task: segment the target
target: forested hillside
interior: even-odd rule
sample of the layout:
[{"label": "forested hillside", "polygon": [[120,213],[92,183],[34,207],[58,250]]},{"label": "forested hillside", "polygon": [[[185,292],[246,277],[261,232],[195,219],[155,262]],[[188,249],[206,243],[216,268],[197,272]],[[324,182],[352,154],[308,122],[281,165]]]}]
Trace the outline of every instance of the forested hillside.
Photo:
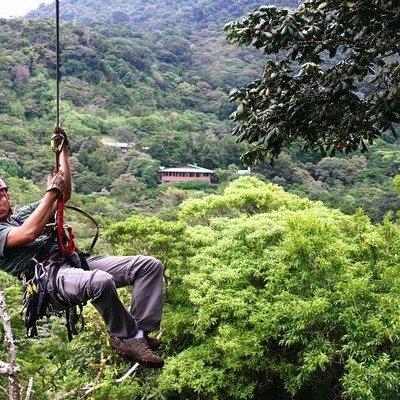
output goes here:
[{"label": "forested hillside", "polygon": [[[158,21],[177,28],[166,30],[161,26],[157,33],[145,27],[119,23],[95,24],[89,27],[66,23],[62,28],[62,121],[70,134],[76,193],[84,195],[97,194],[89,199],[77,196],[73,200],[95,210],[104,210],[101,216],[119,217],[124,210],[128,214],[134,207],[147,211],[159,210],[163,204],[171,205],[187,196],[181,192],[157,187],[157,172],[160,166],[194,163],[210,168],[221,168],[221,180],[236,174],[223,170],[233,163],[240,168],[241,148],[230,135],[232,126],[228,119],[235,106],[228,102],[228,94],[233,86],[246,83],[256,76],[262,65],[250,51],[228,46],[222,32],[224,23],[250,9],[251,4],[244,3],[214,4],[207,12],[210,18],[197,26],[189,36],[181,32],[189,25],[175,14],[177,2],[168,2],[154,15]],[[55,64],[54,23],[53,19],[36,21],[20,20],[1,20],[0,76],[1,93],[0,100],[1,175],[12,182],[14,202],[18,204],[33,200],[40,192],[38,188],[21,180],[26,178],[37,185],[43,184],[45,176],[51,168],[52,158],[48,143],[55,116],[55,98],[54,71]],[[83,11],[100,18],[99,10],[109,15],[110,2],[99,8],[79,2],[62,6],[62,15],[78,10],[76,17],[84,15]],[[106,146],[102,143],[126,142],[132,147],[124,152],[114,147]],[[143,3],[135,15],[144,17],[154,5]],[[120,2],[119,9],[128,10],[126,3]],[[194,11],[186,4],[184,12]]]},{"label": "forested hillside", "polygon": [[[158,31],[171,30],[171,34],[192,34],[196,35],[195,30],[203,28],[220,30],[228,19],[241,17],[246,12],[257,8],[266,3],[259,0],[192,0],[188,1],[172,0],[91,0],[85,1],[67,0],[63,2],[64,9],[63,18],[68,21],[90,24],[99,22],[110,24],[130,24],[134,29]],[[28,18],[42,18],[54,14],[54,6],[50,4],[41,6],[27,15]],[[293,7],[298,5],[298,0],[272,0],[268,2],[277,6]]]},{"label": "forested hillside", "polygon": [[[130,204],[135,203],[142,209],[155,209],[161,198],[156,182],[156,173],[160,165],[177,165],[189,162],[212,168],[221,168],[220,182],[236,175],[227,169],[231,163],[241,168],[240,154],[245,147],[237,145],[229,135],[233,127],[228,117],[236,106],[227,100],[232,87],[244,85],[260,75],[264,58],[256,52],[227,45],[222,29],[226,22],[257,6],[257,2],[161,2],[155,10],[155,2],[85,2],[73,1],[62,6],[62,19],[79,23],[86,22],[90,27],[68,24],[62,27],[62,57],[63,63],[62,108],[64,124],[71,134],[77,193],[88,194],[106,189],[118,201]],[[2,88],[0,100],[2,152],[2,170],[15,177],[25,177],[39,184],[50,167],[50,152],[46,146],[54,117],[54,20],[40,21],[4,20],[2,24],[1,70],[0,83]],[[361,206],[375,219],[380,219],[388,209],[400,209],[400,204],[392,181],[397,172],[398,145],[389,134],[388,140],[371,149],[370,153],[357,156],[359,165],[354,169],[352,160],[347,158],[326,159],[296,150],[282,155],[274,166],[258,165],[255,171],[297,193],[320,199],[347,212],[352,212]],[[103,140],[129,142],[133,146],[127,153],[102,145]],[[30,13],[30,18],[51,16],[53,8],[50,4]],[[122,11],[130,17],[122,21],[109,20]],[[129,194],[121,189],[121,174],[128,184]],[[203,17],[188,23],[200,10]],[[92,23],[95,17],[103,23]]]},{"label": "forested hillside", "polygon": [[[231,1],[223,0],[211,1],[207,0],[177,1],[164,0],[160,1],[126,0],[102,0],[80,1],[68,0],[63,3],[61,15],[62,20],[97,28],[105,32],[117,31],[119,36],[135,36],[141,38],[141,49],[147,48],[147,54],[153,53],[158,62],[164,66],[160,79],[166,79],[165,75],[169,75],[172,66],[178,66],[185,81],[190,84],[198,83],[202,79],[212,87],[207,87],[200,83],[199,91],[207,91],[212,88],[226,89],[230,90],[235,84],[244,84],[252,74],[256,74],[258,64],[254,62],[254,52],[244,49],[238,50],[227,44],[223,30],[225,23],[233,19],[239,18],[247,12],[255,9],[265,3],[258,0],[237,0]],[[26,18],[48,18],[54,16],[54,5],[43,5],[29,14]],[[298,4],[297,0],[268,0],[268,3],[290,7]],[[214,106],[209,103],[209,99],[197,98],[196,106]],[[225,109],[234,110],[225,104],[224,118],[231,114]],[[187,86],[186,94],[194,93]],[[191,107],[190,103],[184,105]]]},{"label": "forested hillside", "polygon": [[[131,198],[125,199],[128,203],[140,201],[145,188],[156,186],[156,174],[160,165],[176,165],[187,162],[197,163],[210,168],[223,167],[239,162],[240,150],[229,133],[227,94],[231,86],[223,82],[229,71],[222,69],[219,74],[210,75],[200,68],[192,78],[185,68],[185,56],[181,54],[179,65],[163,61],[164,46],[150,47],[146,35],[138,36],[123,30],[90,29],[70,25],[63,27],[63,49],[62,120],[71,135],[73,160],[77,193],[87,194],[105,189],[118,192],[118,178],[123,174],[128,184]],[[39,184],[50,167],[51,155],[47,146],[54,119],[54,26],[48,21],[2,20],[1,70],[0,81],[2,89],[0,101],[2,153],[1,169],[9,175],[16,177],[25,177]],[[127,153],[102,145],[101,140],[105,138],[129,143],[132,147]],[[251,67],[247,72],[249,78],[254,73]],[[177,55],[181,49],[175,49]]]}]

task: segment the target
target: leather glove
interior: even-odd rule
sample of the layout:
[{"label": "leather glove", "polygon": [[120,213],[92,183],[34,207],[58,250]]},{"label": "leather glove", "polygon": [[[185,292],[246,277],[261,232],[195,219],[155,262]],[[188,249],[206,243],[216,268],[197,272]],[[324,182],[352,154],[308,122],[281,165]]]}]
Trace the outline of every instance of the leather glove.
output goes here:
[{"label": "leather glove", "polygon": [[53,150],[61,151],[64,146],[69,146],[69,143],[66,131],[61,127],[56,126],[54,130],[54,133],[52,137],[52,146]]},{"label": "leather glove", "polygon": [[52,191],[56,191],[57,193],[61,194],[65,191],[66,187],[64,178],[63,173],[62,171],[59,172],[51,176],[48,176],[47,183],[47,188],[46,192]]}]

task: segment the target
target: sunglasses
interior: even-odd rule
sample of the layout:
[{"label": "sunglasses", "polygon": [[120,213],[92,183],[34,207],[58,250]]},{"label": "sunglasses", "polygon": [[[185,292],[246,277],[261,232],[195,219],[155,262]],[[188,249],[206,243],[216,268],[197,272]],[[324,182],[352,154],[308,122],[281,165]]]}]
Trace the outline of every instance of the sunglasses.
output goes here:
[{"label": "sunglasses", "polygon": [[0,190],[0,199],[4,197],[7,197],[8,195],[8,194],[7,190]]}]

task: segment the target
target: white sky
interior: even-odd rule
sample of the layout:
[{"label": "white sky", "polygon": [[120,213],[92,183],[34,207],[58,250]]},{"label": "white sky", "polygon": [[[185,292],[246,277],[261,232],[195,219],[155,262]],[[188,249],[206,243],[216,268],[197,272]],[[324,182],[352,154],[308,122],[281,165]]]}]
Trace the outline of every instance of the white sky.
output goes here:
[{"label": "white sky", "polygon": [[37,8],[40,4],[45,3],[50,3],[54,0],[0,0],[0,17],[7,18],[11,16],[22,16],[31,10]]}]

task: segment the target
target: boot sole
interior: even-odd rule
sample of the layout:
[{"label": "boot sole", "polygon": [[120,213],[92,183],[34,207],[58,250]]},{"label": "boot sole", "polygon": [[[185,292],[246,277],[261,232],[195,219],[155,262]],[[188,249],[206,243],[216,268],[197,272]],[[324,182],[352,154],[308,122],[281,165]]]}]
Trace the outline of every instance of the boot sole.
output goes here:
[{"label": "boot sole", "polygon": [[148,368],[156,369],[160,369],[164,367],[164,363],[160,364],[155,364],[142,361],[137,359],[133,357],[120,352],[117,352],[117,353],[120,357],[125,359],[131,362],[140,364],[142,366]]}]

